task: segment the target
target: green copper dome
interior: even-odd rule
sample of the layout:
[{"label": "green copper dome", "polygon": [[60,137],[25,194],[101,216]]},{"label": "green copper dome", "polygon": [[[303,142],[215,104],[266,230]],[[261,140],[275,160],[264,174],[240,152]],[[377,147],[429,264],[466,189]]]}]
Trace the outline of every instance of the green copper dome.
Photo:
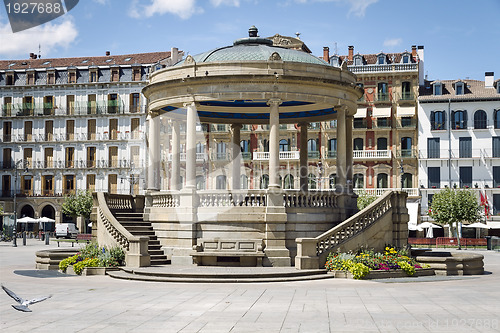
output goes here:
[{"label": "green copper dome", "polygon": [[[265,38],[258,37],[256,28],[253,25],[249,30],[250,37],[238,39],[234,42],[232,46],[228,46],[219,48],[193,56],[194,61],[197,63],[220,62],[258,61],[268,61],[271,59],[286,62],[294,62],[315,64],[328,66],[328,63],[321,59],[305,52],[282,47],[274,46],[272,40]],[[184,61],[179,64],[184,64]],[[279,57],[274,55],[276,53]]]}]

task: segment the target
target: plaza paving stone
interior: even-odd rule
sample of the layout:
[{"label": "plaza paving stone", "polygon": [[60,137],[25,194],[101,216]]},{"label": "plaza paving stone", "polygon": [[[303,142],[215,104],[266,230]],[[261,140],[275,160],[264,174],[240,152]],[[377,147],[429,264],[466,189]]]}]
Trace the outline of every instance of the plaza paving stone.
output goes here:
[{"label": "plaza paving stone", "polygon": [[3,292],[0,296],[0,331],[5,332],[235,332],[491,332],[500,332],[500,252],[481,250],[464,250],[485,255],[485,274],[480,276],[452,277],[429,277],[360,281],[341,279],[262,283],[165,283],[119,280],[104,276],[70,276],[52,272],[35,270],[35,251],[55,247],[55,243],[48,246],[37,240],[28,240],[27,245],[13,248],[10,243],[0,242],[0,282],[25,298],[53,294],[52,298],[31,306],[32,313],[18,312],[11,308],[14,301]]}]

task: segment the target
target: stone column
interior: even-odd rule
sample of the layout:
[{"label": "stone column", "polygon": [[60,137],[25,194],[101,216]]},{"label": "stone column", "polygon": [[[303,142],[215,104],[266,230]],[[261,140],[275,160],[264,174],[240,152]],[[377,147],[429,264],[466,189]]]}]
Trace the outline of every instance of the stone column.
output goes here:
[{"label": "stone column", "polygon": [[[347,127],[346,120],[346,112],[345,108],[340,108],[337,112],[337,175],[339,183],[342,187],[345,194],[346,181],[347,179],[347,147],[348,149],[346,127]],[[352,148],[352,142],[351,145]]]},{"label": "stone column", "polygon": [[346,120],[346,149],[347,153],[346,157],[347,173],[347,182],[352,188],[353,182],[353,127],[353,116],[348,116]]},{"label": "stone column", "polygon": [[187,110],[186,137],[186,189],[196,189],[196,127],[197,111],[196,106],[194,102],[191,103],[187,103],[184,105]]},{"label": "stone column", "polygon": [[270,123],[269,144],[269,188],[280,188],[278,170],[279,172],[279,106],[281,103],[281,99],[271,99],[267,102],[270,107],[269,125]]},{"label": "stone column", "polygon": [[160,190],[160,142],[159,138],[160,134],[160,118],[159,114],[155,113],[149,113],[149,122],[148,151],[148,190]]},{"label": "stone column", "polygon": [[232,136],[232,148],[231,146],[232,152],[232,190],[236,190],[240,189],[240,178],[241,158],[240,137],[240,133],[242,126],[241,124],[231,124]]},{"label": "stone column", "polygon": [[171,121],[172,135],[172,139],[171,143],[172,149],[172,160],[171,169],[170,190],[179,190],[181,186],[180,181],[180,125],[178,121],[175,120]]},{"label": "stone column", "polygon": [[299,164],[300,188],[302,192],[308,192],[308,149],[307,145],[308,137],[308,123],[303,122],[299,124],[300,128],[300,141]]}]

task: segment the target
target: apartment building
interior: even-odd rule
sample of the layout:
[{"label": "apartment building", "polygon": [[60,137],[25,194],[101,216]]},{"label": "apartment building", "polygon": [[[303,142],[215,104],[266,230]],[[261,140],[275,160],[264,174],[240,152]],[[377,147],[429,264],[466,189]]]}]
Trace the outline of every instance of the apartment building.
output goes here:
[{"label": "apartment building", "polygon": [[428,210],[434,194],[445,187],[470,188],[476,191],[480,201],[481,195],[487,200],[490,210],[487,219],[491,226],[500,227],[498,215],[500,214],[500,79],[494,80],[494,72],[486,72],[484,81],[464,79],[427,81],[420,89],[418,114],[419,120],[419,186],[422,194],[421,213],[425,219],[428,214]]},{"label": "apartment building", "polygon": [[12,202],[15,194],[17,201],[17,216],[48,217],[55,219],[56,223],[71,220],[69,216],[62,216],[61,207],[64,197],[78,190],[105,191],[112,193],[142,194],[145,187],[145,162],[147,158],[146,139],[146,102],[141,92],[152,70],[174,64],[182,58],[182,53],[175,48],[168,52],[162,52],[120,55],[112,55],[107,51],[105,56],[42,59],[31,53],[29,59],[0,60],[0,100],[2,107],[0,118],[0,160],[1,196],[6,212],[13,212]]}]

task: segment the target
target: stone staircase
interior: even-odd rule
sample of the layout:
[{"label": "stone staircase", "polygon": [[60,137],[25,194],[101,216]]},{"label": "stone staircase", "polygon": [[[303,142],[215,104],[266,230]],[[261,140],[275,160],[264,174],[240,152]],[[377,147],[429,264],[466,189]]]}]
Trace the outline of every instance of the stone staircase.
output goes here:
[{"label": "stone staircase", "polygon": [[164,254],[159,240],[158,240],[151,223],[143,221],[143,213],[139,213],[119,211],[115,211],[113,214],[119,223],[133,235],[136,236],[149,236],[148,247],[148,252],[150,256],[151,266],[170,264],[170,262]]}]

